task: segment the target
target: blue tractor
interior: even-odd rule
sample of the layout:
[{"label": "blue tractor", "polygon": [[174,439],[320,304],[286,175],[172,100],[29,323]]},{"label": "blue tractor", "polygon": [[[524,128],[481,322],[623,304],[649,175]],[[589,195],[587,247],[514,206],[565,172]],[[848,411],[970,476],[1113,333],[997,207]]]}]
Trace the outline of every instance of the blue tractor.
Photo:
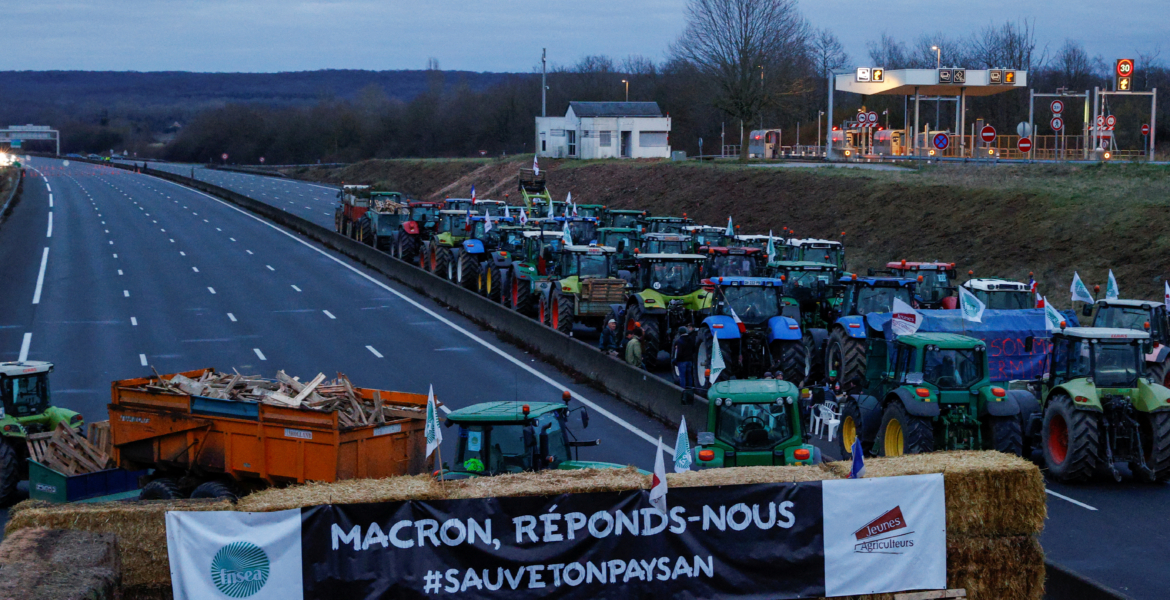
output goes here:
[{"label": "blue tractor", "polygon": [[824,358],[823,367],[825,379],[830,383],[845,385],[864,381],[866,370],[866,333],[865,316],[872,313],[892,313],[895,298],[913,307],[917,279],[889,277],[858,277],[855,273],[840,279],[830,308],[827,329],[810,330],[808,340],[813,346],[808,352],[820,352]]}]

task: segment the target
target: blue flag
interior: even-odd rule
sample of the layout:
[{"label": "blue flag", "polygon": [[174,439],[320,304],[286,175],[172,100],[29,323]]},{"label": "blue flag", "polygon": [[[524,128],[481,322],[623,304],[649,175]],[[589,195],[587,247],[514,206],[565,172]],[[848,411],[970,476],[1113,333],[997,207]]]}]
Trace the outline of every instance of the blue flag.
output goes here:
[{"label": "blue flag", "polygon": [[853,479],[864,478],[865,468],[863,456],[863,452],[859,437],[856,437],[851,449],[852,457],[852,461],[851,470],[848,478]]}]

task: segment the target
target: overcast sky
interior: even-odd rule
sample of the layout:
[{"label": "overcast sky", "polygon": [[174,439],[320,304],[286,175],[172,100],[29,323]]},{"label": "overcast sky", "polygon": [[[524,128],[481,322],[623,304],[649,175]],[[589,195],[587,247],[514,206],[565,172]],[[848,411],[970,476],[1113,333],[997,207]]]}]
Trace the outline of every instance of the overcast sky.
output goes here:
[{"label": "overcast sky", "polygon": [[[637,53],[660,61],[683,26],[683,0],[11,0],[0,12],[0,30],[3,34],[0,70],[97,70],[261,72],[325,69],[421,69],[431,56],[439,60],[440,68],[477,71],[528,71],[539,64],[540,49],[547,46],[551,63],[571,64],[584,55],[603,54],[619,57]],[[956,37],[1008,19],[1035,18],[1040,43],[1058,47],[1066,37],[1083,40],[1091,55],[1102,54],[1108,61],[1157,46],[1170,24],[1170,0],[1139,0],[1105,3],[1082,0],[797,0],[814,26],[831,28],[840,37],[855,64],[866,62],[866,44],[884,31],[905,40],[941,30]]]}]

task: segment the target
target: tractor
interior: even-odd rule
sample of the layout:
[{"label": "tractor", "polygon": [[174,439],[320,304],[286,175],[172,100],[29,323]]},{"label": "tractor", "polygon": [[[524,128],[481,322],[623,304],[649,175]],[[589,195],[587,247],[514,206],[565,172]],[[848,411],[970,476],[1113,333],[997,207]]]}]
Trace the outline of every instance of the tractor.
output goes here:
[{"label": "tractor", "polygon": [[642,220],[649,217],[650,213],[646,211],[636,210],[610,209],[606,208],[600,218],[601,225],[604,227],[621,228],[636,228],[641,227]]},{"label": "tractor", "polygon": [[373,192],[369,193],[369,204],[368,208],[358,221],[357,234],[357,240],[365,243],[378,250],[389,251],[393,246],[395,236],[399,230],[401,221],[407,206],[403,194],[396,192]]},{"label": "tractor", "polygon": [[503,217],[505,214],[505,208],[506,204],[504,201],[480,199],[475,200],[459,198],[448,198],[444,201],[446,209],[466,211],[469,210],[476,214],[485,215],[489,215],[493,217]]},{"label": "tractor", "polygon": [[804,379],[806,366],[805,350],[798,320],[781,315],[783,282],[778,279],[755,277],[714,277],[703,281],[712,295],[711,309],[703,321],[696,340],[696,356],[693,362],[695,371],[693,379],[701,389],[715,384],[710,375],[714,344],[718,340],[725,367],[720,377],[741,379],[762,377],[766,372],[780,371],[787,380],[800,384]]},{"label": "tractor", "polygon": [[523,256],[525,245],[525,232],[539,232],[539,228],[523,225],[502,224],[498,230],[498,241],[495,247],[488,253],[490,257],[481,264],[479,281],[477,287],[480,294],[495,302],[507,304],[508,295],[508,278],[512,270],[514,262]]},{"label": "tractor", "polygon": [[626,281],[617,277],[616,250],[612,247],[592,245],[565,245],[556,261],[555,269],[551,276],[552,283],[548,288],[540,290],[538,304],[538,321],[568,335],[576,322],[600,330],[612,304],[624,302]]},{"label": "tractor", "polygon": [[952,333],[922,332],[902,336],[883,335],[879,332],[868,337],[868,358],[862,387],[840,401],[837,419],[840,423],[839,450],[849,458],[855,440],[860,439],[863,450],[882,456],[898,456],[944,450],[994,450],[1019,456],[1025,454],[1024,425],[1040,413],[1040,405],[1029,391],[1011,390],[991,381],[987,343],[977,338]]},{"label": "tractor", "polygon": [[822,351],[824,358],[824,374],[830,382],[841,384],[863,379],[866,372],[865,340],[867,335],[865,316],[871,313],[891,313],[896,298],[908,305],[912,305],[916,279],[881,277],[859,278],[854,274],[847,278],[843,277],[834,289],[835,296],[829,311],[830,327],[826,330],[810,330],[809,340],[816,346],[809,351]]},{"label": "tractor", "polygon": [[400,209],[398,229],[393,236],[393,244],[391,248],[391,254],[403,261],[410,262],[415,259],[419,249],[433,234],[438,224],[438,216],[444,205],[440,202],[408,202],[405,209]]},{"label": "tractor", "polygon": [[670,334],[685,324],[693,324],[709,311],[712,294],[703,288],[703,267],[707,257],[697,254],[638,254],[637,271],[632,289],[639,291],[629,295],[624,304],[611,305],[612,312],[605,320],[616,319],[620,331],[631,331],[640,326],[644,334],[642,343],[644,360],[650,368],[658,365],[658,351],[674,337]]},{"label": "tractor", "polygon": [[[563,201],[548,200],[541,198],[536,198],[529,208],[531,217],[535,219],[548,219],[565,216],[567,203]],[[552,208],[550,214],[550,203]]]},{"label": "tractor", "polygon": [[[955,264],[939,262],[910,262],[902,260],[887,263],[885,272],[896,277],[909,278],[918,278],[915,297],[920,307],[926,309],[958,309],[957,288],[955,284]],[[871,269],[870,275],[874,274]]]},{"label": "tractor", "polygon": [[[514,219],[510,217],[492,217],[476,215],[471,218],[471,229],[466,232],[467,237],[450,249],[452,254],[450,263],[454,268],[453,277],[448,275],[448,279],[469,290],[483,294],[485,289],[490,293],[493,283],[499,280],[484,280],[485,264],[493,260],[492,252],[500,245],[502,227],[511,226]],[[491,278],[491,272],[486,276]]]},{"label": "tractor", "polygon": [[706,255],[708,259],[704,272],[704,278],[723,277],[758,277],[764,275],[767,258],[763,250],[756,248],[703,246],[698,249],[698,254]]},{"label": "tractor", "polygon": [[1134,476],[1149,482],[1170,480],[1170,391],[1146,373],[1144,356],[1152,351],[1150,334],[1135,329],[1064,327],[1053,336],[1047,377],[1040,384],[1044,407],[1042,431],[1042,447],[1049,474],[1061,482],[1087,481],[1099,472],[1108,472],[1117,482],[1122,479],[1115,463],[1126,462]]},{"label": "tractor", "polygon": [[822,462],[819,448],[805,442],[798,406],[798,389],[792,382],[767,379],[742,379],[715,383],[707,392],[708,404],[707,430],[697,433],[697,444],[694,450],[694,465],[699,469],[747,466],[813,465]]},{"label": "tractor", "polygon": [[784,247],[786,251],[785,259],[791,261],[823,262],[835,264],[843,273],[847,270],[844,245],[840,242],[820,239],[794,239],[785,240]]},{"label": "tractor", "polygon": [[1022,310],[1035,308],[1037,303],[1029,286],[1023,283],[997,278],[982,278],[978,279],[971,279],[961,284],[989,309],[998,310]]},{"label": "tractor", "polygon": [[614,258],[620,275],[627,278],[636,266],[636,257],[635,253],[639,232],[637,228],[623,227],[602,227],[597,229],[598,245],[613,247],[616,251]]},{"label": "tractor", "polygon": [[648,254],[688,254],[694,252],[694,244],[690,236],[674,233],[643,233],[638,238],[638,252]]},{"label": "tractor", "polygon": [[606,469],[626,468],[618,464],[579,460],[578,448],[599,446],[600,440],[578,441],[568,426],[569,414],[579,411],[582,428],[588,428],[589,415],[585,407],[569,408],[570,394],[565,391],[562,402],[538,402],[500,401],[481,403],[456,410],[446,415],[445,426],[459,426],[459,434],[453,467],[442,465],[441,479],[461,479],[545,470]]},{"label": "tractor", "polygon": [[344,185],[338,192],[338,204],[335,208],[335,231],[352,239],[357,239],[359,230],[358,223],[370,206],[370,185]]},{"label": "tractor", "polygon": [[577,212],[577,216],[584,217],[588,217],[596,219],[600,225],[601,220],[607,211],[607,207],[599,204],[578,204],[574,206]]},{"label": "tractor", "polygon": [[782,238],[778,238],[766,235],[746,235],[736,235],[731,243],[726,245],[737,247],[748,248],[755,248],[760,250],[766,252],[768,247],[769,241],[771,241],[778,253],[783,249],[784,241]]},{"label": "tractor", "polygon": [[708,225],[689,225],[683,227],[683,234],[691,236],[694,241],[696,248],[700,246],[725,246],[734,245],[732,237],[726,235],[726,228]]},{"label": "tractor", "polygon": [[815,381],[821,377],[823,370],[823,352],[815,351],[824,340],[814,341],[814,331],[817,336],[826,335],[831,318],[831,311],[839,305],[835,293],[840,272],[834,264],[797,261],[772,261],[767,268],[767,276],[777,278],[784,282],[782,293],[782,314],[794,318],[799,324],[802,332],[802,342],[805,347],[806,362],[803,375]]},{"label": "tractor", "polygon": [[509,268],[504,290],[505,305],[516,311],[529,316],[535,316],[538,308],[539,295],[550,287],[550,277],[556,270],[556,262],[564,245],[562,231],[552,231],[530,230],[522,232],[524,240],[523,248],[513,254],[513,261]]},{"label": "tractor", "polygon": [[683,217],[659,216],[649,216],[643,217],[640,221],[642,225],[645,229],[644,233],[663,233],[684,234],[684,228],[694,224],[693,220],[688,218],[684,215]]},{"label": "tractor", "polygon": [[[1140,330],[1148,332],[1152,343],[1151,351],[1145,354],[1146,372],[1159,384],[1170,388],[1170,318],[1168,318],[1166,306],[1163,302],[1155,301],[1112,299],[1103,299],[1096,302],[1096,312],[1092,322],[1092,327],[1105,327]],[[1091,309],[1093,304],[1085,307]]]},{"label": "tractor", "polygon": [[16,494],[18,482],[23,479],[27,479],[29,454],[26,439],[29,434],[52,432],[63,422],[83,436],[83,417],[79,413],[51,405],[49,374],[55,369],[51,363],[38,361],[0,362],[0,433],[4,438],[0,443],[0,504],[9,504]]},{"label": "tractor", "polygon": [[524,206],[532,210],[536,201],[541,200],[547,202],[551,202],[551,196],[548,191],[545,177],[536,173],[533,169],[522,169],[519,170],[518,179],[518,186]]}]

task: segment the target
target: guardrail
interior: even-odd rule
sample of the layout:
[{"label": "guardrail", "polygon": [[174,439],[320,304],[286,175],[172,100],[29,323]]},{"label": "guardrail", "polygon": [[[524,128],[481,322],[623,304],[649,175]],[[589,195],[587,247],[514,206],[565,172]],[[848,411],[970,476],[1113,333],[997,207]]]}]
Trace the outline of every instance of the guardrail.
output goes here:
[{"label": "guardrail", "polygon": [[24,172],[23,168],[17,172],[15,179],[16,183],[6,197],[0,203],[0,225],[4,222],[15,200],[19,195],[23,186]]}]

